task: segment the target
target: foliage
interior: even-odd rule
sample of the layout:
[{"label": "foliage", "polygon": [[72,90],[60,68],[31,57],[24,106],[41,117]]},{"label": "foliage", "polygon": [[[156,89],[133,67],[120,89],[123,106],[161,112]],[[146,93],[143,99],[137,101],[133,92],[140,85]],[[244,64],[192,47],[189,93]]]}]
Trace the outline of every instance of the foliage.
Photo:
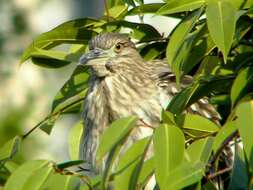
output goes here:
[{"label": "foliage", "polygon": [[[220,189],[224,187],[215,187],[215,181],[219,176],[228,175],[230,180],[225,181],[227,189],[252,189],[253,161],[253,119],[253,95],[252,91],[253,75],[252,69],[253,59],[252,26],[253,0],[237,0],[233,1],[225,0],[173,0],[155,4],[144,4],[142,0],[109,0],[107,4],[104,17],[98,20],[89,18],[78,19],[67,22],[37,37],[22,55],[21,62],[31,59],[33,63],[44,67],[57,68],[76,62],[81,55],[86,52],[88,41],[91,37],[101,32],[120,32],[126,28],[130,30],[130,37],[137,40],[138,50],[145,59],[166,58],[176,75],[179,84],[182,76],[188,74],[194,77],[193,83],[184,89],[173,98],[167,110],[162,113],[162,124],[154,129],[153,135],[138,141],[130,147],[120,159],[116,168],[112,167],[124,141],[136,123],[136,117],[123,118],[112,123],[102,137],[97,156],[98,161],[107,153],[109,153],[107,166],[105,171],[97,176],[89,177],[82,172],[76,170],[73,166],[80,167],[82,161],[78,160],[80,139],[83,130],[80,122],[70,132],[69,142],[70,156],[73,160],[58,164],[48,160],[32,160],[19,165],[12,160],[22,143],[32,131],[38,128],[50,134],[53,127],[59,116],[71,113],[77,114],[82,112],[82,103],[88,87],[88,69],[78,66],[53,100],[51,113],[30,131],[22,137],[15,137],[0,148],[0,182],[6,190],[19,189],[32,190],[55,189],[108,189],[112,183],[117,189],[142,189],[154,173],[156,180],[156,189]],[[180,21],[171,34],[164,36],[151,25],[144,23],[134,23],[124,20],[126,16],[138,15],[143,22],[143,17],[150,13],[179,19]],[[216,106],[222,118],[220,127],[205,118],[189,114],[182,114],[183,110],[203,96],[210,97],[210,101]],[[233,167],[224,168],[219,163],[222,151],[230,140],[234,143],[234,162]],[[152,141],[154,148],[154,155],[146,161],[147,148]],[[60,44],[70,44],[69,50],[65,52],[56,50]]]}]

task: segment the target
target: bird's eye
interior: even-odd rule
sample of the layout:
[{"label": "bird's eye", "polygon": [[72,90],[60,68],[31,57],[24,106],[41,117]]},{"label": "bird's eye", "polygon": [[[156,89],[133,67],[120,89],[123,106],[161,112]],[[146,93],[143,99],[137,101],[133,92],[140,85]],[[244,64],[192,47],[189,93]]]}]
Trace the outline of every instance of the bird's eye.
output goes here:
[{"label": "bird's eye", "polygon": [[118,53],[123,49],[123,45],[119,43],[115,45],[115,52]]}]

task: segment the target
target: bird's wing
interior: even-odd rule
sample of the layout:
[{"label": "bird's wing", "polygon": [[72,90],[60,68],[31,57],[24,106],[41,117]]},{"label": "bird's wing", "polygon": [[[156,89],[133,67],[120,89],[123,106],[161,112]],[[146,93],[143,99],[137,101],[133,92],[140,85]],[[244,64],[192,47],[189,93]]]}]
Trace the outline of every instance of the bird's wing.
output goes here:
[{"label": "bird's wing", "polygon": [[[165,110],[171,100],[178,92],[192,83],[192,77],[187,75],[182,78],[180,86],[176,85],[176,79],[175,75],[165,60],[152,60],[154,61],[149,61],[148,64],[150,64],[154,65],[153,69],[154,77],[156,78],[157,84],[159,90],[160,100],[161,105]],[[219,114],[216,110],[214,106],[210,104],[207,97],[203,97],[193,104],[189,106],[186,110],[186,112],[194,114],[197,114],[202,116],[213,121],[218,124],[220,120],[221,119]]]}]

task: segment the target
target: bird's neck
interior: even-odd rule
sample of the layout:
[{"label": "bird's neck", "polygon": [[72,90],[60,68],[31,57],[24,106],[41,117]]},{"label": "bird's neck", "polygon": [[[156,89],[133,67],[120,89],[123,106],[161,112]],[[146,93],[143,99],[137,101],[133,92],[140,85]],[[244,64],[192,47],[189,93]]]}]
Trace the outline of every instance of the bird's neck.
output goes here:
[{"label": "bird's neck", "polygon": [[95,79],[91,79],[90,83],[90,87],[87,95],[85,100],[84,111],[85,125],[90,128],[104,128],[109,124],[110,120],[109,112],[108,107],[108,95],[106,92],[106,85],[104,81],[105,80]]}]

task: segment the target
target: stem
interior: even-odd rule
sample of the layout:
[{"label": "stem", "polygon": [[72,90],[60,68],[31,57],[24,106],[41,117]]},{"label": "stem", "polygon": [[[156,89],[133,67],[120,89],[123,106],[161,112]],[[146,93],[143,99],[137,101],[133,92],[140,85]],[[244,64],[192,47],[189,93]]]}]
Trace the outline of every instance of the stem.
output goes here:
[{"label": "stem", "polygon": [[22,138],[24,139],[28,137],[32,132],[38,128],[45,122],[52,117],[62,113],[63,112],[70,107],[79,102],[84,100],[84,98],[80,98],[82,99],[79,99],[68,105],[64,107],[58,111],[52,114],[47,116],[46,118],[41,121],[30,130],[24,135],[23,136]]},{"label": "stem", "polygon": [[106,14],[107,20],[107,22],[109,22],[110,14],[109,16],[109,11],[108,7],[107,0],[104,0],[104,6]]},{"label": "stem", "polygon": [[24,139],[30,135],[33,131],[39,127],[47,120],[48,120],[49,116],[48,116],[43,120],[41,121],[30,130],[24,135],[23,135],[22,139]]},{"label": "stem", "polygon": [[228,172],[232,170],[232,165],[231,167],[225,168],[216,172],[217,173],[210,174],[206,177],[209,179],[210,179],[222,174]]}]

